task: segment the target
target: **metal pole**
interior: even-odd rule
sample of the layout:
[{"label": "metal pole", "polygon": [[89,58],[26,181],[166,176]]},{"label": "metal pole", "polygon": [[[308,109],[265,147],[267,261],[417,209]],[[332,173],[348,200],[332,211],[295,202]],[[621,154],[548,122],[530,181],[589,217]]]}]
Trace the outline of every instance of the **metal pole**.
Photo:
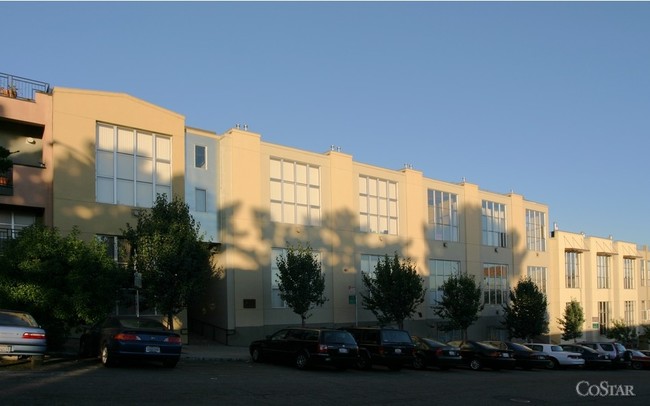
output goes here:
[{"label": "metal pole", "polygon": [[139,301],[139,291],[140,290],[136,289],[136,317],[138,317],[140,316]]}]

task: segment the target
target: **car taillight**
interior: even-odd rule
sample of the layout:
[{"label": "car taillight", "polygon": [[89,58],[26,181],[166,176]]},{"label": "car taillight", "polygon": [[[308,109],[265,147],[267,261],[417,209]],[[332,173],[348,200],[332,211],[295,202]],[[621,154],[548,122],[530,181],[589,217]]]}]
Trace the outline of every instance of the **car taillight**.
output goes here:
[{"label": "car taillight", "polygon": [[328,346],[325,344],[319,344],[318,352],[321,353],[328,353]]},{"label": "car taillight", "polygon": [[114,336],[115,341],[116,340],[123,341],[137,341],[142,339],[138,336],[134,334],[124,333],[120,333]]},{"label": "car taillight", "polygon": [[45,339],[46,337],[47,336],[43,333],[31,332],[24,332],[22,336],[23,339]]},{"label": "car taillight", "polygon": [[500,353],[495,351],[496,352],[491,352],[487,354],[490,357],[499,357],[500,355]]},{"label": "car taillight", "polygon": [[380,346],[378,349],[378,351],[380,355],[384,355],[385,350],[384,347]]},{"label": "car taillight", "polygon": [[181,342],[181,338],[177,336],[169,336],[171,337],[167,337],[164,341],[169,343],[180,344]]},{"label": "car taillight", "polygon": [[435,353],[436,353],[436,356],[440,356],[443,355],[443,350],[439,348],[440,349],[437,349]]}]

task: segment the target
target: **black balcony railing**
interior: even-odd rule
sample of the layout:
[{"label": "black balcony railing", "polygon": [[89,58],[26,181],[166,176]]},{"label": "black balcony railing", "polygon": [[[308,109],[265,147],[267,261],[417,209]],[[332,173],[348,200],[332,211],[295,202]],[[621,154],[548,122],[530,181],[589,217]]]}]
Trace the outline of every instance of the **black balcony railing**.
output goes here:
[{"label": "black balcony railing", "polygon": [[[26,100],[35,100],[35,93],[38,92],[50,93],[51,91],[50,85],[46,83],[4,73],[0,73],[0,88],[3,90],[0,94],[5,96],[14,97]],[[10,89],[16,93],[9,92],[9,88]]]}]

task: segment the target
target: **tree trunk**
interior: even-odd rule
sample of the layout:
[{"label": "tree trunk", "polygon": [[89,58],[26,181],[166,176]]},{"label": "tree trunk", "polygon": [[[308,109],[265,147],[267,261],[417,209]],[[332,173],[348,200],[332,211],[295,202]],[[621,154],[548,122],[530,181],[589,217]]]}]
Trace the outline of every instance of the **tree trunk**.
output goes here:
[{"label": "tree trunk", "polygon": [[167,314],[167,321],[168,327],[170,331],[174,331],[173,318],[174,314],[170,312],[170,313]]},{"label": "tree trunk", "polygon": [[304,329],[306,323],[306,319],[305,315],[301,315],[301,325]]}]

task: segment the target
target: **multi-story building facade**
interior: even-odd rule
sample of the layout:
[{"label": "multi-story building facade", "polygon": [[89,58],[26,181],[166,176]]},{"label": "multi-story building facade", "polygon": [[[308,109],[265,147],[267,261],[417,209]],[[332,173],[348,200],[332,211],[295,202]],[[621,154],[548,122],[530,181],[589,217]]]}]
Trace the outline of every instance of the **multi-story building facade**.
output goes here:
[{"label": "multi-story building facade", "polygon": [[[395,254],[412,259],[428,290],[426,300],[405,327],[416,333],[447,340],[459,332],[445,332],[433,311],[442,284],[450,275],[461,272],[471,274],[482,285],[485,306],[478,321],[468,330],[471,338],[503,338],[506,334],[501,323],[508,292],[522,278],[530,276],[547,295],[549,303],[550,340],[560,341],[558,321],[571,298],[579,299],[585,311],[585,338],[600,338],[615,318],[637,325],[648,321],[650,314],[650,257],[647,249],[629,243],[549,229],[549,208],[515,193],[503,194],[485,191],[470,182],[451,183],[433,179],[410,167],[394,170],[356,162],[352,156],[335,147],[321,154],[264,142],[261,135],[235,127],[222,134],[185,126],[184,116],[121,93],[56,88],[52,91],[36,93],[34,99],[0,97],[0,144],[16,151],[12,195],[0,197],[0,227],[15,230],[39,220],[66,233],[76,226],[84,238],[102,238],[118,262],[124,261],[119,238],[127,223],[135,224],[138,210],[150,208],[159,192],[184,197],[202,230],[204,241],[211,243],[216,273],[205,300],[179,317],[182,329],[195,328],[227,344],[244,345],[282,326],[300,323],[300,318],[280,300],[275,259],[292,243],[308,242],[320,260],[326,283],[326,303],[314,310],[308,324],[336,326],[376,324],[374,315],[363,308],[359,294],[363,291],[362,272],[373,272],[378,259]],[[131,311],[128,291],[122,303],[115,306],[118,312]]]}]

